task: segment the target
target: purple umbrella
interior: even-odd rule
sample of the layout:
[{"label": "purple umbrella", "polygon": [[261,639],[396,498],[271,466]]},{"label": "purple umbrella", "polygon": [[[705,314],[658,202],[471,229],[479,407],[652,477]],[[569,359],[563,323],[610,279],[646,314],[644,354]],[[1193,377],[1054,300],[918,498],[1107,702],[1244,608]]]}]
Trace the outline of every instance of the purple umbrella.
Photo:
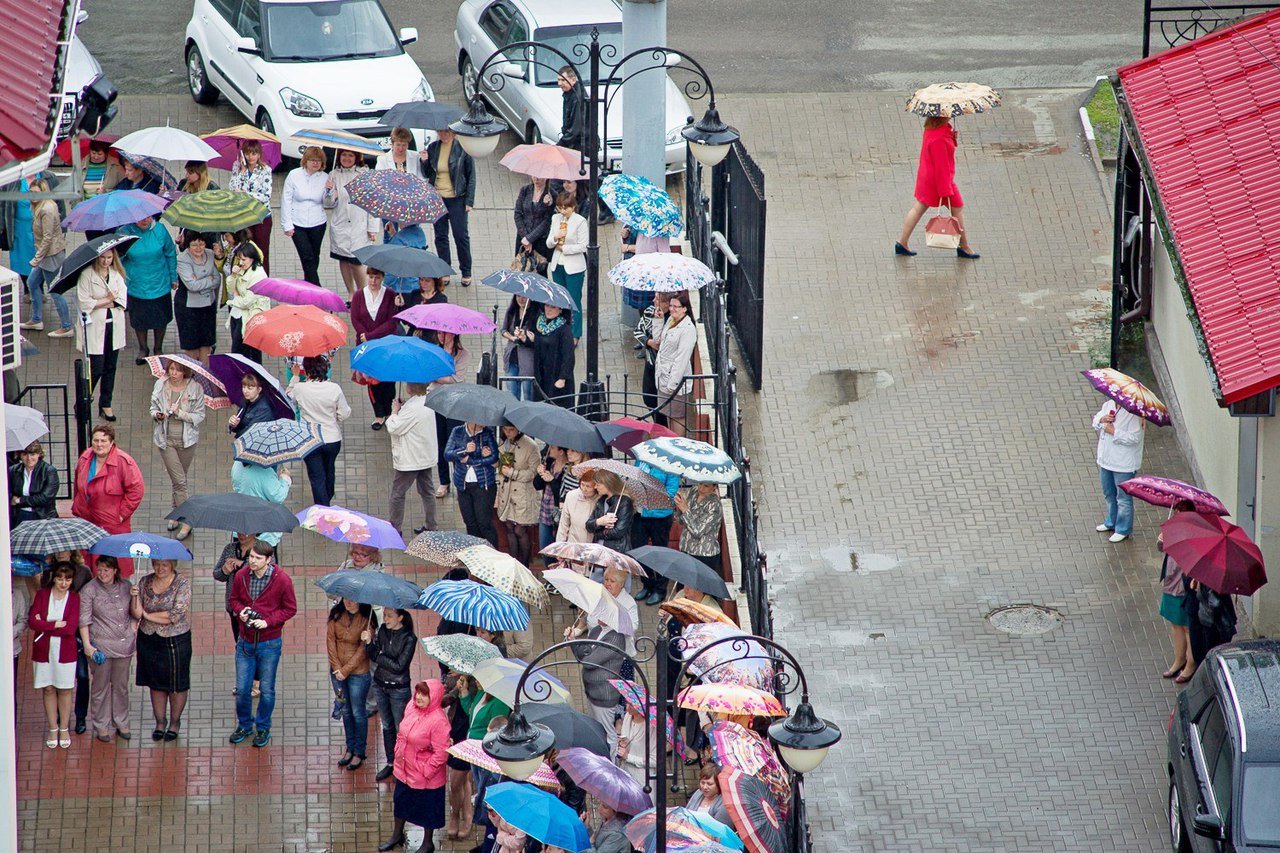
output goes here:
[{"label": "purple umbrella", "polygon": [[496,324],[487,316],[479,312],[462,306],[449,303],[417,304],[396,314],[397,318],[417,328],[448,332],[455,334],[486,334],[495,330]]},{"label": "purple umbrella", "polygon": [[652,801],[641,785],[625,771],[608,759],[579,747],[574,747],[556,751],[556,761],[581,788],[614,810],[627,815],[635,815],[652,808]]},{"label": "purple umbrella", "polygon": [[1194,503],[1196,511],[1222,516],[1226,516],[1231,514],[1222,502],[1211,493],[1189,484],[1175,479],[1154,476],[1142,475],[1131,479],[1121,484],[1121,488],[1131,495],[1154,505],[1165,507],[1173,507],[1178,501],[1189,500]]},{"label": "purple umbrella", "polygon": [[292,405],[278,381],[262,366],[239,354],[216,353],[210,356],[208,369],[224,386],[228,398],[237,406],[243,406],[245,402],[242,390],[242,379],[245,374],[252,374],[256,376],[274,415],[278,419],[295,420],[296,415]]},{"label": "purple umbrella", "polygon": [[[210,168],[216,168],[230,171],[240,158],[243,145],[248,139],[237,136],[220,134],[202,137],[206,143],[219,152],[219,156],[207,163]],[[281,163],[281,147],[279,142],[266,139],[258,139],[262,149],[262,161],[274,169]]]},{"label": "purple umbrella", "polygon": [[403,549],[405,544],[401,536],[387,521],[339,506],[314,505],[296,514],[302,528],[314,531],[334,541],[356,544],[374,548],[392,548]]},{"label": "purple umbrella", "polygon": [[131,224],[163,212],[169,201],[154,194],[140,190],[118,190],[95,196],[79,203],[63,221],[64,228],[73,231],[109,231],[126,224]]},{"label": "purple umbrella", "polygon": [[332,312],[345,312],[349,310],[344,300],[337,294],[305,281],[277,278],[264,278],[250,287],[251,292],[271,298],[279,302],[292,305],[310,305]]}]

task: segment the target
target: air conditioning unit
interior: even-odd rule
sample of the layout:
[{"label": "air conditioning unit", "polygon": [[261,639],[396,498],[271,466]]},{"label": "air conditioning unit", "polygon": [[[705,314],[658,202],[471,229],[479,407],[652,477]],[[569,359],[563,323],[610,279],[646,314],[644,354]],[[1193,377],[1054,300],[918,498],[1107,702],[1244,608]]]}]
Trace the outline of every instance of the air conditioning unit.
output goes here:
[{"label": "air conditioning unit", "polygon": [[22,281],[19,275],[11,269],[0,266],[0,370],[7,371],[21,366],[22,355],[20,321],[20,311],[22,292]]}]

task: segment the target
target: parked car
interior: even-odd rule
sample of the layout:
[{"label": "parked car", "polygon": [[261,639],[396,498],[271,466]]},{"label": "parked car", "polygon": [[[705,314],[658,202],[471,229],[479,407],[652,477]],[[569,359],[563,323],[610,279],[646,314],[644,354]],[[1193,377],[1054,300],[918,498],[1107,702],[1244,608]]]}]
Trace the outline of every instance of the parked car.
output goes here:
[{"label": "parked car", "polygon": [[[300,129],[339,129],[385,143],[389,130],[378,123],[382,113],[398,102],[435,99],[426,77],[403,47],[417,40],[417,28],[394,30],[379,0],[195,0],[192,16],[186,29],[184,54],[190,93],[199,104],[214,104],[220,92],[254,124],[286,141]],[[296,157],[305,146],[287,142],[283,152]],[[419,132],[419,144],[426,144]]]},{"label": "parked car", "polygon": [[1255,640],[1227,644],[1212,651],[1176,701],[1168,730],[1168,822],[1173,850],[1183,853],[1240,853],[1280,848],[1280,640]]},{"label": "parked car", "polygon": [[[58,140],[65,139],[69,134],[78,113],[82,92],[104,73],[100,64],[77,35],[72,38],[67,56],[63,86],[64,96],[57,132]],[[77,16],[77,25],[82,25],[89,15],[82,9]]]},{"label": "parked car", "polygon": [[[622,58],[622,12],[614,0],[576,0],[570,4],[559,0],[464,0],[458,10],[454,35],[465,98],[470,101],[477,89],[477,70],[492,53],[504,45],[523,40],[535,40],[553,45],[581,67],[586,86],[586,49],[574,53],[574,45],[588,45],[592,28],[599,30],[601,42],[616,48],[615,58]],[[564,61],[548,51],[536,51],[533,58],[549,67],[530,62],[525,52],[513,52],[506,66],[494,65],[504,74],[504,84],[496,92],[484,87],[483,99],[528,143],[558,141],[562,127],[562,93],[557,84],[557,70]],[[666,77],[665,160],[668,174],[681,172],[685,164],[685,142],[680,134],[691,111],[677,85]],[[626,86],[613,95],[606,129],[602,109],[599,130],[612,168],[622,157],[622,112]]]}]

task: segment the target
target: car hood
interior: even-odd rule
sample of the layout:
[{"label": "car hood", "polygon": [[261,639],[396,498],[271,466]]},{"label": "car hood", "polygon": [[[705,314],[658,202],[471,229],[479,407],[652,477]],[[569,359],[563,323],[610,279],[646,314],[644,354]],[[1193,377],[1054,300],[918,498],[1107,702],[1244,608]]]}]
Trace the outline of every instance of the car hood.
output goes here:
[{"label": "car hood", "polygon": [[[271,63],[256,58],[253,64],[268,89],[278,90],[286,85],[319,101],[326,113],[351,110],[365,111],[379,109],[385,110],[398,103],[408,101],[424,76],[413,59],[406,54],[400,56],[324,62]],[[371,100],[370,104],[361,103],[366,99]]]}]

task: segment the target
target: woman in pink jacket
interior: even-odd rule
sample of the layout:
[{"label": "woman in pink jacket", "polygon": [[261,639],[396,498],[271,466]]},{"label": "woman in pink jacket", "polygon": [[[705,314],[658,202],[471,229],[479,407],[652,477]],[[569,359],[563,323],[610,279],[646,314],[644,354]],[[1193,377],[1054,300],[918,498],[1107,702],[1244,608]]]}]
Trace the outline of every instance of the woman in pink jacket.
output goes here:
[{"label": "woman in pink jacket", "polygon": [[441,706],[446,689],[439,679],[430,679],[416,684],[413,700],[406,708],[398,730],[393,769],[396,782],[393,796],[395,824],[392,837],[379,847],[379,851],[388,851],[405,844],[404,826],[406,822],[421,826],[425,830],[424,841],[419,850],[428,853],[434,852],[433,831],[446,824],[445,809],[446,761],[450,744],[450,723]]}]

